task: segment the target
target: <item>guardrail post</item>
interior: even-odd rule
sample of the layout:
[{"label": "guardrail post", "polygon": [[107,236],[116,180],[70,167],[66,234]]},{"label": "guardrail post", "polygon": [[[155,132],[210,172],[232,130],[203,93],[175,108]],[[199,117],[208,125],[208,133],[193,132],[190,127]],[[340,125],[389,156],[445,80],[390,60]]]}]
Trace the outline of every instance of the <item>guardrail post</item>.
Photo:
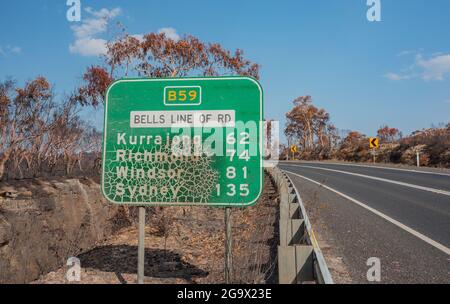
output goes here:
[{"label": "guardrail post", "polygon": [[293,284],[297,282],[297,274],[296,267],[292,266],[296,264],[295,261],[295,247],[291,246],[278,246],[278,262],[279,284]]},{"label": "guardrail post", "polygon": [[304,228],[304,220],[300,219],[292,219],[291,222],[291,239],[289,245],[297,245],[301,244],[304,238],[305,229]]},{"label": "guardrail post", "polygon": [[302,283],[308,281],[314,281],[314,277],[313,246],[295,246],[296,265],[297,279],[297,283]]}]

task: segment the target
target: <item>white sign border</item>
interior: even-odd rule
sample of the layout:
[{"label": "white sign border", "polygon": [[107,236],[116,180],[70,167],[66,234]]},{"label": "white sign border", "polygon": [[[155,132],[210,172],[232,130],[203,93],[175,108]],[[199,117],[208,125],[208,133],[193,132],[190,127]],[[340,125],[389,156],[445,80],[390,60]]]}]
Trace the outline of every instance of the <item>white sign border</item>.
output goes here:
[{"label": "white sign border", "polygon": [[[210,77],[204,78],[200,77],[182,78],[153,78],[131,79],[127,79],[125,78],[114,81],[108,88],[105,96],[104,121],[103,155],[102,164],[101,191],[104,197],[110,202],[116,205],[143,206],[203,206],[230,207],[242,208],[254,205],[261,196],[263,189],[263,179],[264,175],[263,168],[263,121],[263,90],[258,81],[250,77],[238,76],[233,77]],[[107,119],[109,94],[112,88],[119,83],[128,82],[144,82],[181,81],[219,81],[221,80],[248,80],[257,85],[260,95],[260,125],[259,129],[260,141],[260,170],[262,171],[260,175],[260,183],[259,192],[255,199],[249,203],[243,204],[218,203],[174,202],[142,202],[138,203],[134,202],[117,202],[109,198],[104,191],[106,151],[107,127]]]}]

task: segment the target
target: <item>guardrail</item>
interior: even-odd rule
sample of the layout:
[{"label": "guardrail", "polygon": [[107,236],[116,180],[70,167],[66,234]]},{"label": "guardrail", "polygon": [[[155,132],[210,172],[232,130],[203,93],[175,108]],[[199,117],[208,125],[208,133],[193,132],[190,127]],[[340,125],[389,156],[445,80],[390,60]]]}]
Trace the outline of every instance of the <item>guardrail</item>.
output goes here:
[{"label": "guardrail", "polygon": [[332,278],[310,224],[304,205],[298,192],[288,175],[282,171],[277,167],[267,169],[267,171],[277,186],[280,197],[280,208],[279,231],[280,242],[278,248],[278,262],[279,284],[301,284],[308,283],[333,284]]}]

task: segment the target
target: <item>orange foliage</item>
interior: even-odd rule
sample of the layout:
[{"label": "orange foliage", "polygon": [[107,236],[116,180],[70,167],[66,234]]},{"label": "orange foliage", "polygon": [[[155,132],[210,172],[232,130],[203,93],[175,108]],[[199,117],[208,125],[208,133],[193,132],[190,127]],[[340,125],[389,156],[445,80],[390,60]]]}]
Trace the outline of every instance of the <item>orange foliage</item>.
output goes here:
[{"label": "orange foliage", "polygon": [[91,105],[96,108],[99,104],[103,103],[108,86],[113,82],[113,80],[105,69],[101,67],[97,66],[90,66],[87,70],[83,76],[83,80],[85,81],[85,85],[83,87],[79,88],[78,93],[74,98],[82,105]]},{"label": "orange foliage", "polygon": [[204,43],[197,38],[189,35],[177,41],[169,38],[163,33],[150,33],[143,36],[142,40],[127,34],[107,44],[108,49],[105,62],[106,67],[90,67],[83,76],[84,84],[78,90],[75,98],[82,105],[91,105],[95,107],[102,102],[108,85],[115,79],[131,75],[142,76],[155,78],[166,77],[206,76],[233,75],[251,76],[255,78],[259,78],[259,65],[244,58],[242,50],[238,49],[233,53],[225,49],[219,43]]}]

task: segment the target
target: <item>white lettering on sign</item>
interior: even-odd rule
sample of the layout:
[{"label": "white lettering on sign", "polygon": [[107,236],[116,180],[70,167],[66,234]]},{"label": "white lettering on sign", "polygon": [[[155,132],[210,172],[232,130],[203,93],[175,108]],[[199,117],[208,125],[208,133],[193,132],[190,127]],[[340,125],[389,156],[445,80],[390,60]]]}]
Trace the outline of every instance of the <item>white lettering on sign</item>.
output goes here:
[{"label": "white lettering on sign", "polygon": [[130,124],[131,128],[160,128],[183,127],[235,127],[235,110],[212,110],[210,111],[132,111],[130,115]]}]

